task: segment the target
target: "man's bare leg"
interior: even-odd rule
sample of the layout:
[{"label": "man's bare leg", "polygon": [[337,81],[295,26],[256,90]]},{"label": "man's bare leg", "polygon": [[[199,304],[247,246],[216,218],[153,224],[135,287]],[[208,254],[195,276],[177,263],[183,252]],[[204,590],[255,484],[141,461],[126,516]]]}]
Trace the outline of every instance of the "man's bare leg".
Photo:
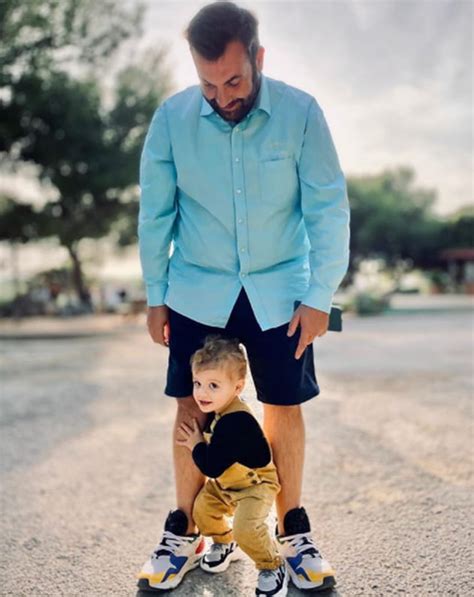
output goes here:
[{"label": "man's bare leg", "polygon": [[301,406],[277,406],[264,404],[264,431],[271,445],[275,464],[277,468],[282,489],[276,498],[279,533],[284,535],[285,531],[283,523],[285,515],[291,509],[300,507],[304,461],[305,439],[305,429]]},{"label": "man's bare leg", "polygon": [[204,481],[204,477],[195,465],[190,451],[186,448],[176,444],[177,432],[178,427],[184,422],[190,424],[193,418],[197,419],[202,430],[207,415],[201,412],[197,406],[192,396],[177,399],[177,413],[173,433],[173,449],[176,495],[176,502],[177,508],[181,510],[187,515],[188,521],[188,529],[187,533],[192,533],[196,532],[196,527],[192,517],[192,510],[195,498],[203,485]]}]

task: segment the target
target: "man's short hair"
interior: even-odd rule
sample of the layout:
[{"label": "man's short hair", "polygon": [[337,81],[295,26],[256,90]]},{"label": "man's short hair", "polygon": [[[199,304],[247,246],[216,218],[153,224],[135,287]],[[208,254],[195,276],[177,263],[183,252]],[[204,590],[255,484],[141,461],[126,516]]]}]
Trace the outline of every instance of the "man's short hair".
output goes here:
[{"label": "man's short hair", "polygon": [[227,44],[232,41],[240,41],[246,49],[252,64],[254,64],[259,46],[258,31],[258,22],[256,18],[249,10],[242,8],[231,2],[221,1],[204,6],[192,19],[186,31],[186,37],[192,49],[205,59],[209,61],[215,61],[224,54]]},{"label": "man's short hair", "polygon": [[237,339],[224,337],[218,334],[212,334],[205,337],[203,347],[195,352],[190,359],[190,363],[193,371],[197,372],[209,369],[222,368],[235,375],[237,379],[245,379],[247,370],[247,361],[245,353],[242,347]]}]

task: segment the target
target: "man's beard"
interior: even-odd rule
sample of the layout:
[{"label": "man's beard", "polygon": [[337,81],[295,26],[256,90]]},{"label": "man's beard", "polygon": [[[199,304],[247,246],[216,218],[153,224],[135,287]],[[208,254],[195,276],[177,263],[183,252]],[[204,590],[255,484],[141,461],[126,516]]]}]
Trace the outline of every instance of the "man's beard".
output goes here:
[{"label": "man's beard", "polygon": [[211,100],[207,100],[212,107],[224,120],[236,123],[241,121],[249,113],[253,106],[260,90],[261,78],[260,72],[257,69],[255,64],[252,68],[252,91],[246,98],[235,100],[235,105],[231,111],[227,112],[220,108],[215,99]]}]

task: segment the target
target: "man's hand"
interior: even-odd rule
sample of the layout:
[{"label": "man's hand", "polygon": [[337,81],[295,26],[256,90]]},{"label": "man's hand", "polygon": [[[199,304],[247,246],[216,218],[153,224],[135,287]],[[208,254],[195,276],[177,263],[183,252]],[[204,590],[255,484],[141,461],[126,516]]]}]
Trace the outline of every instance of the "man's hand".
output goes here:
[{"label": "man's hand", "polygon": [[169,326],[169,311],[167,305],[162,305],[158,306],[148,307],[147,314],[147,325],[149,333],[153,341],[167,347],[169,346],[170,329]]},{"label": "man's hand", "polygon": [[300,324],[301,330],[298,346],[294,358],[299,359],[303,353],[307,345],[311,344],[316,337],[322,336],[327,332],[329,321],[329,314],[305,305],[301,304],[296,310],[289,324],[287,335],[292,337]]},{"label": "man's hand", "polygon": [[178,429],[178,431],[183,437],[183,439],[177,439],[176,443],[182,446],[187,447],[192,453],[192,451],[196,445],[204,441],[204,439],[197,421],[194,417],[192,420],[192,428],[186,423],[182,423]]}]

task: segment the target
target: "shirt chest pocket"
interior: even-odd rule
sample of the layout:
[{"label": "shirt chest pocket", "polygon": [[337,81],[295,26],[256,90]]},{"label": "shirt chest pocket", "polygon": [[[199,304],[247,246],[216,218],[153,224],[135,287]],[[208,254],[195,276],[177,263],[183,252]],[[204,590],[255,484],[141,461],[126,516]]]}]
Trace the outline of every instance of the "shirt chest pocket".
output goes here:
[{"label": "shirt chest pocket", "polygon": [[283,153],[267,158],[261,158],[259,162],[260,193],[262,201],[273,203],[283,203],[292,201],[296,197],[298,190],[298,180],[296,164],[292,156],[285,153]]}]

